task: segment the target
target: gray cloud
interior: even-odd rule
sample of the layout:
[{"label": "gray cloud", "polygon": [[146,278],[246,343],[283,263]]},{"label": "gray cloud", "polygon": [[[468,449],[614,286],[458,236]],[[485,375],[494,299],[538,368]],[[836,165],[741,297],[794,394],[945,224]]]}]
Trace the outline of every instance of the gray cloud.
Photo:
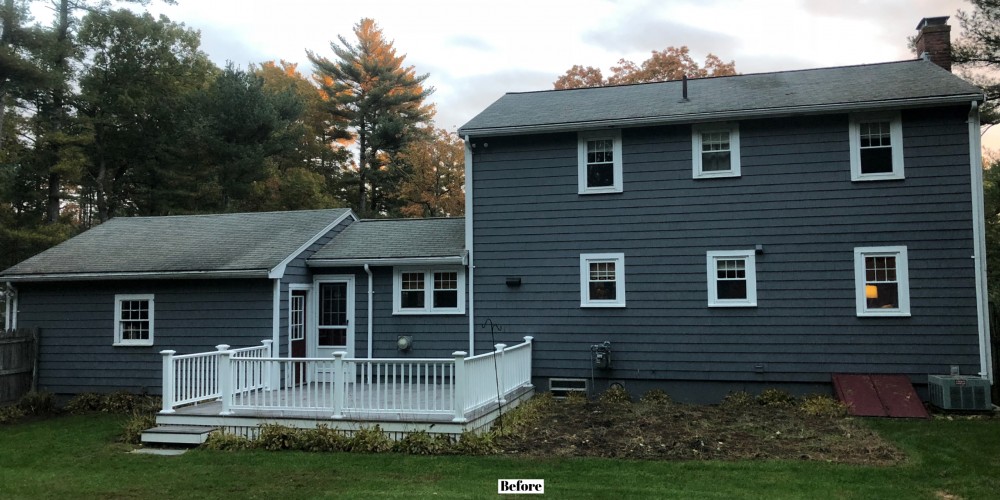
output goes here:
[{"label": "gray cloud", "polygon": [[479,37],[468,35],[458,35],[447,39],[447,45],[456,46],[472,50],[487,52],[496,50],[495,46],[484,39]]},{"label": "gray cloud", "polygon": [[[687,46],[696,59],[712,52],[724,60],[731,60],[738,47],[737,39],[727,34],[655,17],[654,13],[658,10],[657,2],[641,2],[618,6],[617,15],[603,23],[600,29],[591,30],[582,35],[582,40],[589,44],[601,47],[609,52],[621,54],[632,52],[648,53],[654,50],[662,50],[670,46]],[[704,0],[699,3],[713,3],[709,0]]]},{"label": "gray cloud", "polygon": [[638,51],[647,52],[662,50],[670,46],[687,46],[694,55],[713,53],[724,59],[731,59],[737,48],[736,38],[724,34],[664,20],[646,18],[622,20],[618,28],[588,32],[583,35],[583,40],[588,43],[601,46],[612,52],[623,53]]},{"label": "gray cloud", "polygon": [[[967,11],[971,10],[971,4],[963,0],[880,0],[876,1],[854,0],[802,0],[803,7],[808,14],[827,17],[840,18],[856,21],[861,20],[866,21],[878,27],[874,34],[876,39],[898,47],[897,53],[899,59],[907,59],[917,56],[908,49],[907,39],[916,35],[916,26],[923,17],[952,16],[948,23],[952,25],[952,40],[958,39],[961,29],[955,16],[959,9]],[[846,37],[852,33],[845,33]]]},{"label": "gray cloud", "polygon": [[435,121],[437,126],[451,131],[464,124],[507,92],[513,92],[551,89],[556,76],[550,73],[529,71],[511,70],[453,80],[456,84],[447,91],[434,96],[438,111]]}]

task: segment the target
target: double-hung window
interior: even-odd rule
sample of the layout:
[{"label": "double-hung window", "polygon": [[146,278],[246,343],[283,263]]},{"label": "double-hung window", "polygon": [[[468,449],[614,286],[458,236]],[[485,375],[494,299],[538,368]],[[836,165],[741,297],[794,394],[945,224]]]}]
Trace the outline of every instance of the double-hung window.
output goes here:
[{"label": "double-hung window", "polygon": [[755,307],[757,303],[755,256],[755,250],[735,250],[731,251],[707,251],[707,269],[708,307]]},{"label": "double-hung window", "polygon": [[455,267],[453,268],[425,269],[397,268],[394,272],[394,314],[463,314],[465,307],[465,277],[463,268]]},{"label": "double-hung window", "polygon": [[150,294],[117,294],[115,300],[114,346],[152,346],[154,338],[154,296]]},{"label": "double-hung window", "polygon": [[849,126],[849,137],[852,180],[857,181],[904,179],[903,141],[901,120],[898,111],[893,113],[858,114],[851,116]]},{"label": "double-hung window", "polygon": [[903,246],[888,246],[884,247],[859,247],[854,249],[855,264],[856,300],[857,316],[910,316],[910,311],[907,248]]},{"label": "double-hung window", "polygon": [[625,307],[625,283],[624,276],[625,270],[624,253],[604,253],[600,254],[580,254],[581,307]]},{"label": "double-hung window", "polygon": [[620,130],[580,133],[578,137],[578,194],[618,193],[622,192],[622,147]]},{"label": "double-hung window", "polygon": [[692,126],[692,142],[693,178],[737,177],[741,176],[739,127],[736,123],[716,123]]}]

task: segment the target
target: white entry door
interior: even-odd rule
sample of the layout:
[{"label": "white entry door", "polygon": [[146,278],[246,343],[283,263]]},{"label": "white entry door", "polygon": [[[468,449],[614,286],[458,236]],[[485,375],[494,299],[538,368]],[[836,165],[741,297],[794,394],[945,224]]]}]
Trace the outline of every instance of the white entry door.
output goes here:
[{"label": "white entry door", "polygon": [[346,352],[346,357],[354,357],[354,276],[325,276],[316,278],[314,285],[316,291],[312,294],[316,301],[316,306],[312,309],[316,315],[316,330],[312,348],[315,357],[333,359],[333,353],[340,351]]}]

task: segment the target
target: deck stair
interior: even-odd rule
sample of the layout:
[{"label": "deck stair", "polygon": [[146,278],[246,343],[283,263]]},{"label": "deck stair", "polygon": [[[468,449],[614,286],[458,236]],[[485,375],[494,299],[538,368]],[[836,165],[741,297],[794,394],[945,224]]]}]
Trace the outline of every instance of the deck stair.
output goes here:
[{"label": "deck stair", "polygon": [[217,427],[211,426],[189,425],[161,425],[147,430],[142,433],[141,438],[142,443],[147,444],[180,445],[190,445],[197,446],[205,442],[211,432],[217,429]]}]

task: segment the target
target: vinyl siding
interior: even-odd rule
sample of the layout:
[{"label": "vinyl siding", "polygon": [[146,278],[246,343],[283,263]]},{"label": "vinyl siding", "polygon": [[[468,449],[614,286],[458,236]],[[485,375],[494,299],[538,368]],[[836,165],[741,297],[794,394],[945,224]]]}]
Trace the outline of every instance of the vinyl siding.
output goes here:
[{"label": "vinyl siding", "polygon": [[[534,377],[590,377],[590,344],[612,341],[614,369],[596,375],[625,380],[827,383],[832,372],[907,373],[919,381],[926,373],[947,373],[950,365],[959,365],[965,374],[979,371],[966,108],[903,110],[905,181],[851,182],[847,114],[740,121],[742,177],[692,180],[691,126],[649,127],[623,130],[624,193],[601,195],[577,195],[576,134],[551,134],[515,137],[477,138],[473,163],[476,320],[491,318],[504,326],[504,336],[535,335]],[[854,247],[904,245],[908,248],[912,318],[856,318],[853,252]],[[762,244],[764,252],[756,257],[757,308],[707,308],[706,251],[754,248]],[[625,252],[626,309],[580,309],[579,254]],[[523,285],[512,290],[504,285],[505,276],[521,276]],[[477,331],[478,348],[489,344]]]},{"label": "vinyl siding", "polygon": [[[109,392],[121,390],[159,394],[161,389],[162,357],[158,352],[168,349],[184,354],[214,350],[214,346],[222,343],[237,347],[259,345],[261,340],[271,338],[271,289],[269,280],[177,280],[19,284],[19,327],[40,327],[39,389],[57,394],[74,394],[82,392]],[[113,347],[115,294],[154,294],[154,345],[147,347]]]},{"label": "vinyl siding", "polygon": [[[451,358],[453,351],[468,351],[468,315],[461,314],[393,315],[393,267],[370,267],[373,273],[373,357],[378,358]],[[368,348],[367,317],[368,277],[363,268],[313,268],[314,275],[353,275],[355,279],[355,356],[366,357]],[[407,352],[401,352],[395,346],[400,335],[412,335],[414,348]]]},{"label": "vinyl siding", "polygon": [[283,357],[289,355],[288,325],[289,311],[289,284],[312,284],[312,271],[307,267],[306,260],[328,243],[338,234],[355,221],[352,217],[348,217],[324,235],[293,259],[286,267],[284,275],[281,280],[279,316],[279,355]]}]

